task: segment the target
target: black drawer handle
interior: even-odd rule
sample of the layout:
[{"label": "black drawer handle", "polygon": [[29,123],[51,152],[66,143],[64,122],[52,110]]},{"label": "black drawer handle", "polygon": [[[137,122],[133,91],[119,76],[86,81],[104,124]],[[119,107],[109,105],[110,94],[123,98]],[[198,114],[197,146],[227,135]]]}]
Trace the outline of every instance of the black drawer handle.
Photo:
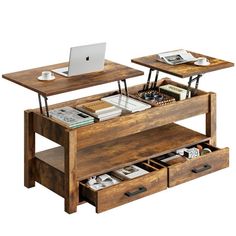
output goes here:
[{"label": "black drawer handle", "polygon": [[126,192],[125,195],[129,197],[131,197],[144,192],[147,191],[147,188],[146,188],[142,186],[138,188],[138,190],[131,192]]},{"label": "black drawer handle", "polygon": [[207,164],[203,165],[202,167],[194,168],[192,170],[193,173],[199,173],[209,169],[211,169],[211,165]]}]

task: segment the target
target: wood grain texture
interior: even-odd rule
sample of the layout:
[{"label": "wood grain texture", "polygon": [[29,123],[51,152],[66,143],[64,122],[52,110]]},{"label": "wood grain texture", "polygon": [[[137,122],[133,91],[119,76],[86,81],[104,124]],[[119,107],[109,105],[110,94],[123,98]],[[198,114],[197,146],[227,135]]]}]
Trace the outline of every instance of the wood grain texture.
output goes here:
[{"label": "wood grain texture", "polygon": [[63,126],[57,122],[55,122],[52,119],[42,115],[43,114],[35,113],[34,111],[33,116],[34,123],[33,130],[34,132],[43,136],[61,145],[64,145],[65,139],[65,130],[67,130],[68,129],[64,126]]},{"label": "wood grain texture", "polygon": [[211,64],[208,66],[197,66],[192,63],[187,63],[173,66],[156,60],[156,54],[133,59],[131,60],[132,62],[152,69],[156,69],[162,72],[163,72],[183,78],[192,76],[200,74],[203,74],[214,71],[231,67],[235,66],[234,65],[233,63],[219,59],[208,56],[201,54],[188,51],[191,52],[193,56],[198,57],[207,57]]},{"label": "wood grain texture", "polygon": [[209,95],[207,94],[205,95],[197,96],[190,99],[180,101],[160,107],[153,107],[150,109],[140,112],[122,116],[109,120],[103,122],[99,122],[88,126],[77,129],[78,135],[78,147],[82,148],[101,143],[118,138],[124,137],[131,134],[140,132],[174,122],[180,120],[194,116],[206,113],[208,112],[208,107]]},{"label": "wood grain texture", "polygon": [[[87,126],[81,127],[76,129],[78,133],[78,148],[83,148],[126,136],[132,134],[177,121],[183,119],[197,115],[207,113],[209,112],[209,94],[199,90],[196,96],[190,99],[180,101],[160,107],[153,107],[145,111],[125,115],[109,120],[92,124]],[[39,110],[36,108],[34,116],[34,131],[62,145],[64,136],[63,134],[65,129],[69,129],[65,125],[61,124],[57,121],[39,114]],[[50,106],[49,109],[53,109],[67,105],[75,107],[77,105],[96,100],[110,93],[106,93],[104,94],[96,95],[80,99],[82,100],[75,100]],[[159,81],[159,85],[168,84],[166,83],[177,85],[186,89],[186,86],[180,84],[167,79],[164,80]],[[141,85],[130,88],[130,94],[135,94],[143,87]]]},{"label": "wood grain texture", "polygon": [[211,92],[209,96],[209,111],[210,112],[206,113],[206,126],[205,124],[206,130],[206,135],[210,137],[211,137],[210,142],[212,145],[216,146],[216,94]]},{"label": "wood grain texture", "polygon": [[[171,124],[152,129],[118,139],[113,140],[108,142],[78,150],[76,174],[78,180],[82,180],[92,176],[101,174],[123,167],[127,165],[136,163],[158,155],[161,155],[175,150],[179,148],[196,144],[200,142],[207,141],[209,138],[199,133],[176,124]],[[64,172],[64,151],[63,147],[58,147],[37,153],[35,157]]]},{"label": "wood grain texture", "polygon": [[2,77],[15,83],[38,93],[44,96],[49,96],[76,90],[102,84],[130,78],[143,75],[143,72],[111,61],[107,60],[105,62],[105,66],[103,71],[90,73],[71,77],[69,78],[56,74],[55,75],[55,79],[51,81],[40,81],[36,78],[41,75],[42,71],[52,70],[54,69],[68,66],[68,63],[63,63],[41,67],[2,75]]},{"label": "wood grain texture", "polygon": [[[185,162],[168,167],[169,171],[169,181],[168,186],[171,187],[181,184],[186,182],[200,177],[211,173],[229,166],[229,151],[228,147],[223,149],[214,151],[214,152],[205,155]],[[202,172],[196,173],[192,172],[193,168],[199,168],[205,165],[206,164],[207,164],[211,166],[211,168]]]},{"label": "wood grain texture", "polygon": [[[66,106],[70,106],[74,107],[77,105],[79,105],[93,101],[99,100],[102,97],[108,96],[114,93],[116,93],[119,91],[115,90],[114,91],[110,91],[105,93],[101,93],[89,96],[71,100],[55,104],[49,105],[49,110],[57,108]],[[159,79],[157,83],[157,86],[168,84],[172,84],[186,89],[188,87],[180,83],[178,83],[166,77],[165,78]],[[129,87],[129,93],[132,94],[133,94],[142,89],[144,84],[140,84],[135,86]],[[198,89],[197,91],[197,95],[203,95],[208,93]],[[32,111],[36,113],[40,113],[39,107],[34,109],[31,109]],[[122,92],[125,92],[123,88]]]},{"label": "wood grain texture", "polygon": [[24,114],[24,186],[28,188],[34,187],[35,186],[34,169],[35,146],[35,134],[33,130],[33,113],[30,111],[25,111]]},{"label": "wood grain texture", "polygon": [[64,156],[64,161],[63,159],[64,165],[64,182],[65,196],[64,194],[65,200],[65,211],[68,213],[73,213],[77,211],[77,206],[79,201],[78,198],[79,195],[78,190],[77,175],[76,177],[77,171],[77,132],[73,131],[69,131],[71,132],[65,132]]},{"label": "wood grain texture", "polygon": [[64,182],[64,173],[61,171],[36,158],[35,159],[35,166],[34,171],[35,181],[36,181],[42,185],[56,193],[62,197],[66,196],[65,195]]},{"label": "wood grain texture", "polygon": [[[96,206],[96,212],[99,213],[110,209],[124,204],[141,198],[163,190],[167,188],[167,169],[163,167],[163,169],[156,171],[151,172],[143,176],[130,180],[123,181],[116,185],[109,187],[103,189],[98,191],[94,191],[83,185],[81,190],[84,197],[86,199],[91,203]],[[126,196],[125,193],[137,191],[141,187],[147,188],[146,191],[130,197]]]}]

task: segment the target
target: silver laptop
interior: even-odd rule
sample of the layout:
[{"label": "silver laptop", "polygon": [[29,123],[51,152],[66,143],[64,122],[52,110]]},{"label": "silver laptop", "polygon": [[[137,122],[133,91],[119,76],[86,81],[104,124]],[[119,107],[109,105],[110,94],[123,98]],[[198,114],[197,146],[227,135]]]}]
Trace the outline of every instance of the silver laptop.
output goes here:
[{"label": "silver laptop", "polygon": [[54,69],[52,71],[58,74],[68,77],[74,76],[87,73],[93,72],[100,71],[104,69],[105,51],[106,47],[106,43],[97,43],[99,44],[94,44],[81,46],[73,47],[70,50],[69,66],[67,67]]}]

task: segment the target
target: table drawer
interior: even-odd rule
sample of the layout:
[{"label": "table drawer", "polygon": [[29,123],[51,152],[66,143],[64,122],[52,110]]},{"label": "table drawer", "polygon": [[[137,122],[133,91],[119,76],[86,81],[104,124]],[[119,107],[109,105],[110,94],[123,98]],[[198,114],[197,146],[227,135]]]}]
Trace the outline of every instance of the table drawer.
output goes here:
[{"label": "table drawer", "polygon": [[174,165],[168,167],[168,187],[172,187],[197,178],[211,173],[229,166],[229,150],[228,148],[220,149],[207,144],[203,144],[205,148],[206,147],[209,148],[213,151],[210,153],[208,153],[193,159],[189,160],[185,162]]},{"label": "table drawer", "polygon": [[118,184],[102,189],[96,191],[87,186],[85,181],[80,182],[80,193],[81,197],[90,203],[96,206],[96,212],[99,213],[118,206],[138,199],[147,196],[156,192],[158,192],[167,188],[167,168],[160,167],[160,169],[151,166],[146,163],[142,163],[142,167],[147,166],[148,168],[149,173],[139,177],[133,179],[127,180],[122,181]]}]

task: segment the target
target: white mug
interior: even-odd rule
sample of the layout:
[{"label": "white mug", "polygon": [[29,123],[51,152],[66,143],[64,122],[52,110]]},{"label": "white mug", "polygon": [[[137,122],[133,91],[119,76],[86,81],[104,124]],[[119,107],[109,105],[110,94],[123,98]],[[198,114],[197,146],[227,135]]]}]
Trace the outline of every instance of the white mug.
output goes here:
[{"label": "white mug", "polygon": [[50,71],[43,71],[41,77],[43,77],[41,78],[45,80],[49,80],[55,75]]},{"label": "white mug", "polygon": [[200,57],[199,59],[198,57],[197,63],[203,65],[210,63],[209,62],[209,60],[208,59],[204,57]]}]

